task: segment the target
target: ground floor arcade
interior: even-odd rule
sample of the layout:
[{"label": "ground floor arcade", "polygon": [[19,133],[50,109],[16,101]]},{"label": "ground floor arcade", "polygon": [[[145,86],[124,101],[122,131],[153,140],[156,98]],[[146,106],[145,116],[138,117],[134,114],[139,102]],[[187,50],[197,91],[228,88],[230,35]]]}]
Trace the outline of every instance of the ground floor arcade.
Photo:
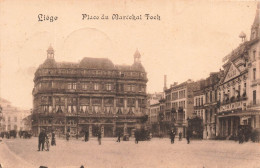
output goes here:
[{"label": "ground floor arcade", "polygon": [[225,115],[222,115],[218,117],[218,122],[217,126],[218,130],[217,132],[219,136],[224,137],[237,136],[238,134],[240,124],[241,125],[245,125],[249,126],[253,129],[260,129],[260,116],[259,112],[257,113],[251,113],[245,112],[245,113]]},{"label": "ground floor arcade", "polygon": [[32,129],[35,136],[37,136],[42,128],[48,132],[55,131],[58,136],[64,136],[69,131],[71,136],[83,136],[87,130],[89,137],[96,136],[100,130],[102,137],[112,137],[116,136],[120,133],[122,135],[134,136],[134,132],[136,129],[145,128],[144,120],[144,116],[120,116],[98,117],[85,117],[66,116],[62,117],[40,117],[37,123],[33,124]]}]

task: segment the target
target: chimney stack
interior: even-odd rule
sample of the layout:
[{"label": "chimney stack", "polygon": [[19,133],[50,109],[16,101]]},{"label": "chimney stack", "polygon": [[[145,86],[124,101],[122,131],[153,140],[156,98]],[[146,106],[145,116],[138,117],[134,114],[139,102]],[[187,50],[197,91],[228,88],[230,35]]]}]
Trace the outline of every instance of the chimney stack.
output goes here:
[{"label": "chimney stack", "polygon": [[164,89],[163,87],[164,91],[167,89],[167,75],[164,75]]}]

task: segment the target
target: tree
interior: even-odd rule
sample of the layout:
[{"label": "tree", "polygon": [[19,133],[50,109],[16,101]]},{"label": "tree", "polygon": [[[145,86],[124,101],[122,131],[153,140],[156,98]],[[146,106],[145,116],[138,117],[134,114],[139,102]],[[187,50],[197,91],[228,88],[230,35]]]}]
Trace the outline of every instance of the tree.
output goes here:
[{"label": "tree", "polygon": [[188,117],[187,121],[188,119],[188,129],[192,132],[192,136],[195,138],[197,138],[202,139],[203,137],[203,121],[200,117],[196,116],[196,117],[189,119]]}]

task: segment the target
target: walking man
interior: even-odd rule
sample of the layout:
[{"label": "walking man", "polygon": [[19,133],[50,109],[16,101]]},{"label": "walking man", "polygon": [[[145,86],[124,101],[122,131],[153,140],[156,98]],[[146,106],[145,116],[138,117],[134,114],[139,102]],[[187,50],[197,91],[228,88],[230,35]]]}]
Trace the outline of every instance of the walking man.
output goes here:
[{"label": "walking man", "polygon": [[121,134],[122,133],[118,132],[118,137],[117,142],[120,142]]},{"label": "walking man", "polygon": [[89,138],[89,134],[87,130],[85,132],[85,142],[87,142]]},{"label": "walking man", "polygon": [[171,140],[171,144],[175,143],[174,142],[175,136],[175,131],[173,130],[171,130],[170,135]]},{"label": "walking man", "polygon": [[38,150],[39,152],[41,148],[43,152],[44,147],[45,139],[47,136],[45,132],[45,130],[42,130],[39,135],[39,137],[38,141],[39,139],[38,144]]},{"label": "walking man", "polygon": [[53,130],[52,135],[51,145],[54,146],[55,145],[56,147],[56,143],[55,134]]},{"label": "walking man", "polygon": [[192,133],[190,129],[187,129],[187,134],[186,138],[187,140],[187,144],[191,143],[190,142],[190,138],[192,135]]},{"label": "walking man", "polygon": [[135,143],[138,144],[139,138],[139,131],[137,129],[135,132]]},{"label": "walking man", "polygon": [[98,131],[98,135],[97,133],[99,145],[101,145],[101,133],[102,132]]}]

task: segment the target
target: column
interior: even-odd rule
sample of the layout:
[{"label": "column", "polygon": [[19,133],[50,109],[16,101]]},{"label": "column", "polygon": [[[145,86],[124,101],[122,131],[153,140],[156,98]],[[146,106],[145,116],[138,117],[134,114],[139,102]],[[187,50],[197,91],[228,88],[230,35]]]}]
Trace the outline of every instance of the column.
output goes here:
[{"label": "column", "polygon": [[63,124],[65,124],[64,128],[65,128],[64,132],[66,136],[67,130],[67,124],[66,115],[64,121],[65,119],[65,123]]},{"label": "column", "polygon": [[[92,113],[92,97],[90,97],[89,108],[89,112]],[[92,131],[91,133],[92,136]],[[92,126],[91,129],[92,130]]]},{"label": "column", "polygon": [[[38,124],[38,135],[40,132],[40,126]],[[7,129],[6,128],[6,130],[7,130]]]},{"label": "column", "polygon": [[104,113],[104,97],[102,97],[101,100],[101,113]]},{"label": "column", "polygon": [[52,112],[55,112],[56,108],[55,110],[55,97],[53,95],[52,100]]},{"label": "column", "polygon": [[124,135],[128,134],[127,133],[127,123],[124,123]]},{"label": "column", "polygon": [[256,128],[260,128],[260,115],[255,115],[256,119],[255,122],[256,120]]},{"label": "column", "polygon": [[[65,98],[65,105],[64,110],[66,114],[68,110],[67,107],[67,98]],[[53,106],[53,108],[54,108],[54,107]]]},{"label": "column", "polygon": [[114,98],[114,105],[113,109],[114,107],[113,114],[116,114],[117,110],[116,112],[116,98]]},{"label": "column", "polygon": [[116,133],[116,123],[114,121],[113,126],[113,136],[117,136]]},{"label": "column", "polygon": [[124,112],[122,113],[125,113],[127,108],[127,100],[128,99],[124,98]]},{"label": "column", "polygon": [[138,98],[136,98],[135,101],[135,113],[139,112],[138,111]]},{"label": "column", "polygon": [[89,137],[92,137],[92,125],[89,125]]},{"label": "column", "polygon": [[219,136],[219,129],[220,125],[219,121],[219,117],[216,116],[216,124],[215,122],[216,126],[216,136]]},{"label": "column", "polygon": [[233,122],[234,119],[235,118],[231,117],[231,130],[230,128],[231,131],[230,132],[232,136],[234,134],[233,129],[233,124],[234,120]]},{"label": "column", "polygon": [[228,118],[226,118],[225,123],[226,125],[225,136],[228,136]]}]

